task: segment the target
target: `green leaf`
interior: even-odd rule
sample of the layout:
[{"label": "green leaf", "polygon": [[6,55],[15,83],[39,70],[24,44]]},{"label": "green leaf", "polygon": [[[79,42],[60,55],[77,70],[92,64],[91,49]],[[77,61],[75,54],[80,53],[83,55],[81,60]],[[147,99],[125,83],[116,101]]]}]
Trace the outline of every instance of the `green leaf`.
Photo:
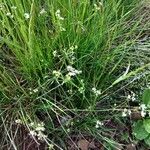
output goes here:
[{"label": "green leaf", "polygon": [[144,119],[144,127],[147,132],[150,133],[150,119]]},{"label": "green leaf", "polygon": [[146,89],[143,94],[143,98],[142,99],[144,103],[144,104],[149,105],[150,105],[150,89]]},{"label": "green leaf", "polygon": [[136,122],[133,130],[133,133],[138,140],[142,140],[146,138],[149,134],[145,129],[143,123],[143,122],[144,121],[140,120]]},{"label": "green leaf", "polygon": [[144,140],[146,144],[150,146],[150,135]]}]

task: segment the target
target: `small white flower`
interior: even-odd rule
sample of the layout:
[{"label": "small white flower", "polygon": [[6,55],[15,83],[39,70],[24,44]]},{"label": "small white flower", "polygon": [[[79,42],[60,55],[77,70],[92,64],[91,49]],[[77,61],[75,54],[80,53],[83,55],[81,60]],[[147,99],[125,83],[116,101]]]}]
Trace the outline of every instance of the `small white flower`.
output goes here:
[{"label": "small white flower", "polygon": [[45,131],[45,128],[43,126],[39,126],[34,129],[37,131]]},{"label": "small white flower", "polygon": [[130,111],[132,110],[128,109],[128,115],[130,116],[132,112]]},{"label": "small white flower", "polygon": [[96,92],[96,88],[94,86],[92,89],[93,92]]},{"label": "small white flower", "polygon": [[55,77],[60,77],[61,73],[62,72],[58,71],[54,70],[53,73],[54,76],[55,74]]},{"label": "small white flower", "polygon": [[59,8],[55,13],[55,16],[58,18],[56,19],[63,20],[65,19],[62,17],[61,17]]},{"label": "small white flower", "polygon": [[73,51],[74,50],[74,46],[71,46],[69,49]]},{"label": "small white flower", "polygon": [[14,121],[16,122],[14,123],[20,124],[23,122],[19,119],[18,119]]},{"label": "small white flower", "polygon": [[34,93],[37,93],[38,91],[37,87],[36,89],[33,90]]},{"label": "small white flower", "polygon": [[99,126],[100,125],[96,124],[95,128],[99,128]]},{"label": "small white flower", "polygon": [[98,128],[99,128],[99,127],[104,125],[104,123],[98,120],[97,121],[95,127]]},{"label": "small white flower", "polygon": [[85,91],[85,88],[84,87],[80,87],[78,90],[81,94]]},{"label": "small white flower", "polygon": [[76,45],[73,47],[76,49],[79,47]]},{"label": "small white flower", "polygon": [[47,138],[47,135],[46,135],[39,131],[37,135],[39,141],[40,140],[45,140],[43,139]]},{"label": "small white flower", "polygon": [[96,4],[94,4],[95,9],[96,11],[102,9]]},{"label": "small white flower", "polygon": [[144,117],[146,116],[146,112],[142,110],[141,112],[141,116]]},{"label": "small white flower", "polygon": [[75,76],[77,74],[74,72],[69,72],[68,75],[71,76]]},{"label": "small white flower", "polygon": [[30,18],[30,14],[28,13],[24,13],[24,15],[25,19],[29,19]]},{"label": "small white flower", "polygon": [[33,136],[37,136],[37,134],[34,130],[30,130],[29,135]]},{"label": "small white flower", "polygon": [[125,108],[122,113],[122,117],[126,117],[127,115],[127,111],[129,111]]},{"label": "small white flower", "polygon": [[28,125],[32,127],[36,124],[33,122],[32,122]]},{"label": "small white flower", "polygon": [[141,104],[139,108],[142,110],[148,109],[147,108],[145,104]]},{"label": "small white flower", "polygon": [[8,12],[7,11],[6,16],[11,16],[11,14],[12,13]]},{"label": "small white flower", "polygon": [[133,96],[131,100],[134,102],[136,100],[135,96],[134,98]]},{"label": "small white flower", "polygon": [[101,95],[101,90],[97,90],[94,86],[92,89],[93,93],[97,96]]},{"label": "small white flower", "polygon": [[77,74],[81,74],[83,72],[78,70],[77,70],[71,66],[67,66],[67,71],[69,72],[68,75],[71,76],[76,76]]},{"label": "small white flower", "polygon": [[44,8],[40,11],[39,15],[40,14],[43,15],[41,14],[46,14],[47,13]]},{"label": "small white flower", "polygon": [[129,95],[128,94],[127,99],[131,99],[131,95]]},{"label": "small white flower", "polygon": [[57,55],[57,51],[55,51],[57,50],[53,51],[53,56],[56,57]]},{"label": "small white flower", "polygon": [[73,72],[75,69],[71,66],[67,66],[67,71]]}]

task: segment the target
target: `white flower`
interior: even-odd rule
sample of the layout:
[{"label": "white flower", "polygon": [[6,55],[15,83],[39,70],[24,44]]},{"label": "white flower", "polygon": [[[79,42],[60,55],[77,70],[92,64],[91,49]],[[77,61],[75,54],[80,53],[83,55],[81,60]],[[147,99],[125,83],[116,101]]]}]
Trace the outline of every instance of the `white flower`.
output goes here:
[{"label": "white flower", "polygon": [[79,47],[76,45],[73,47],[76,49]]},{"label": "white flower", "polygon": [[67,71],[69,72],[68,75],[71,76],[76,76],[77,74],[81,74],[83,72],[78,70],[77,70],[71,66],[69,66],[71,65],[67,66]]},{"label": "white flower", "polygon": [[126,117],[127,115],[127,109],[125,108],[122,113],[122,117]]},{"label": "white flower", "polygon": [[141,116],[144,117],[146,116],[146,112],[142,110],[141,112]]},{"label": "white flower", "polygon": [[95,127],[98,128],[99,128],[99,127],[104,125],[104,123],[98,120],[97,121]]},{"label": "white flower", "polygon": [[128,109],[128,115],[130,116],[132,112],[130,111],[132,110]]},{"label": "white flower", "polygon": [[59,8],[55,13],[55,16],[58,18],[56,19],[63,20],[65,19],[62,17],[61,17]]},{"label": "white flower", "polygon": [[131,95],[129,95],[128,94],[127,99],[131,99]]},{"label": "white flower", "polygon": [[132,110],[128,109],[125,108],[122,113],[122,117],[126,117],[128,114],[130,116],[132,112],[130,111]]},{"label": "white flower", "polygon": [[57,76],[55,77],[60,77],[61,73],[62,72],[58,71],[54,70],[53,73],[53,75]]},{"label": "white flower", "polygon": [[57,51],[55,51],[57,50],[53,51],[53,56],[56,57],[57,55]]},{"label": "white flower", "polygon": [[18,119],[14,121],[16,122],[14,123],[20,124],[23,122],[19,119]]},{"label": "white flower", "polygon": [[11,14],[12,13],[8,12],[7,11],[6,16],[10,16]]},{"label": "white flower", "polygon": [[136,94],[133,92],[132,91],[130,96],[130,93],[127,97],[128,100],[135,101],[136,100],[136,96],[135,98]]},{"label": "white flower", "polygon": [[45,131],[45,128],[43,126],[39,126],[34,129],[37,131]]},{"label": "white flower", "polygon": [[67,71],[69,71],[73,72],[75,69],[71,66],[67,66]]},{"label": "white flower", "polygon": [[40,11],[39,15],[40,13],[41,15],[47,13],[44,8]]},{"label": "white flower", "polygon": [[30,18],[30,14],[28,13],[24,13],[24,15],[25,19],[29,19]]},{"label": "white flower", "polygon": [[139,108],[142,110],[145,110],[147,108],[145,104],[141,104]]},{"label": "white flower", "polygon": [[75,76],[77,74],[74,72],[69,72],[68,75],[71,76]]},{"label": "white flower", "polygon": [[99,96],[101,94],[101,90],[98,90],[94,87],[93,86],[92,90],[96,96]]},{"label": "white flower", "polygon": [[38,91],[37,87],[36,89],[33,90],[34,93],[37,93]]},{"label": "white flower", "polygon": [[9,12],[5,14],[7,15],[5,16],[9,16],[11,18],[15,17]]},{"label": "white flower", "polygon": [[32,122],[28,125],[32,127],[36,124],[33,122]]},{"label": "white flower", "polygon": [[46,135],[40,131],[39,131],[37,135],[39,141],[40,140],[45,140],[43,139],[47,138],[47,135]]},{"label": "white flower", "polygon": [[85,91],[85,88],[84,87],[80,87],[78,90],[81,94]]},{"label": "white flower", "polygon": [[102,9],[96,4],[94,4],[95,9],[96,11]]},{"label": "white flower", "polygon": [[37,134],[34,130],[30,130],[29,135],[33,136],[37,136]]}]

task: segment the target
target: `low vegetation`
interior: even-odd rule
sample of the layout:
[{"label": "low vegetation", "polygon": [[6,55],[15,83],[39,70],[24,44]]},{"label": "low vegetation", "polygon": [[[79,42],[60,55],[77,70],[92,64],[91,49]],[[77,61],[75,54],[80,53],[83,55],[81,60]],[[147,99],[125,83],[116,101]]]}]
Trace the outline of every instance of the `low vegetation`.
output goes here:
[{"label": "low vegetation", "polygon": [[[149,51],[150,41],[149,35],[150,23],[148,16],[150,12],[149,2],[138,0],[107,0],[103,1],[93,0],[37,0],[7,0],[1,0],[0,3],[0,94],[0,112],[1,132],[0,143],[2,150],[9,149],[19,150],[36,149],[58,149],[62,150],[67,149],[71,150],[80,148],[81,150],[94,149],[110,149],[108,150],[136,148],[142,149],[150,147],[150,135],[149,113],[150,93],[149,89],[150,83],[150,55]],[[144,138],[145,142],[141,142]]]}]

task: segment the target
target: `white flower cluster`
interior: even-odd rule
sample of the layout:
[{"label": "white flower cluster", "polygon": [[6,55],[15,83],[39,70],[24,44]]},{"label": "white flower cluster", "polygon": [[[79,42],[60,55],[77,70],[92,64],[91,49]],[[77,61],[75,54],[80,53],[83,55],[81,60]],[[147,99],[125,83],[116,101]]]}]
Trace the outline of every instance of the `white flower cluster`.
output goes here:
[{"label": "white flower cluster", "polygon": [[65,18],[61,17],[59,8],[55,13],[56,18],[59,20],[65,20],[63,19]]},{"label": "white flower cluster", "polygon": [[21,119],[18,119],[14,121],[16,122],[14,123],[18,124],[22,124],[23,123]]},{"label": "white flower cluster", "polygon": [[78,48],[78,46],[76,44],[75,46],[71,46],[69,49],[72,51]]},{"label": "white flower cluster", "polygon": [[[43,132],[45,131],[44,123],[43,122],[39,123],[35,124],[37,123],[32,122],[29,124],[28,125],[31,130],[29,130],[29,135],[33,136],[33,137],[38,139],[39,140],[45,140],[43,139],[47,138],[47,134],[46,136]],[[18,119],[16,120],[15,121],[16,124],[21,124],[25,125],[22,121],[21,119]]]},{"label": "white flower cluster", "polygon": [[30,14],[28,13],[24,13],[24,15],[25,19],[29,19],[30,18]]},{"label": "white flower cluster", "polygon": [[134,96],[136,96],[134,92],[131,92],[131,96],[130,93],[127,97],[128,100],[135,101],[136,99],[136,97]]},{"label": "white flower cluster", "polygon": [[33,130],[30,130],[29,135],[33,136],[35,139],[35,137],[39,140],[43,140],[48,137],[46,136],[48,135],[46,135],[42,132],[45,131],[44,124],[43,122],[35,124],[34,122],[33,122],[29,124],[29,127]]},{"label": "white flower cluster", "polygon": [[10,17],[11,18],[15,17],[9,12],[5,14],[7,15],[6,16]]},{"label": "white flower cluster", "polygon": [[102,5],[103,6],[102,2],[98,2],[98,4],[94,4],[94,7],[95,11],[101,10]]},{"label": "white flower cluster", "polygon": [[46,14],[47,13],[45,9],[44,8],[40,10],[42,11],[39,12],[40,15]]},{"label": "white flower cluster", "polygon": [[71,76],[75,76],[82,73],[82,71],[77,70],[71,66],[69,66],[71,65],[67,66],[68,75]]},{"label": "white flower cluster", "polygon": [[123,112],[122,113],[122,117],[125,117],[129,115],[130,117],[131,113],[131,110],[129,109],[124,108]]},{"label": "white flower cluster", "polygon": [[59,71],[54,70],[52,73],[56,78],[60,77],[61,76],[61,72]]},{"label": "white flower cluster", "polygon": [[61,13],[59,9],[55,12],[55,15],[57,19],[59,22],[58,26],[59,25],[60,32],[61,31],[66,31],[66,30],[63,26],[62,28],[62,24],[60,22],[61,21],[65,20],[64,19],[61,15]]},{"label": "white flower cluster", "polygon": [[3,10],[4,8],[4,4],[2,3],[0,3],[0,10]]},{"label": "white flower cluster", "polygon": [[141,111],[141,116],[144,117],[146,116],[146,110],[147,108],[145,104],[141,104],[139,108]]},{"label": "white flower cluster", "polygon": [[95,127],[98,128],[104,125],[104,123],[98,120],[97,121]]},{"label": "white flower cluster", "polygon": [[74,50],[78,49],[78,46],[76,44],[75,46],[71,46],[66,53],[66,55],[69,59],[70,63],[73,64],[76,59]]},{"label": "white flower cluster", "polygon": [[99,96],[101,94],[101,90],[98,90],[94,87],[93,86],[92,90],[96,96]]},{"label": "white flower cluster", "polygon": [[33,88],[29,88],[29,92],[30,94],[37,93],[39,91],[38,88],[32,89]]}]

